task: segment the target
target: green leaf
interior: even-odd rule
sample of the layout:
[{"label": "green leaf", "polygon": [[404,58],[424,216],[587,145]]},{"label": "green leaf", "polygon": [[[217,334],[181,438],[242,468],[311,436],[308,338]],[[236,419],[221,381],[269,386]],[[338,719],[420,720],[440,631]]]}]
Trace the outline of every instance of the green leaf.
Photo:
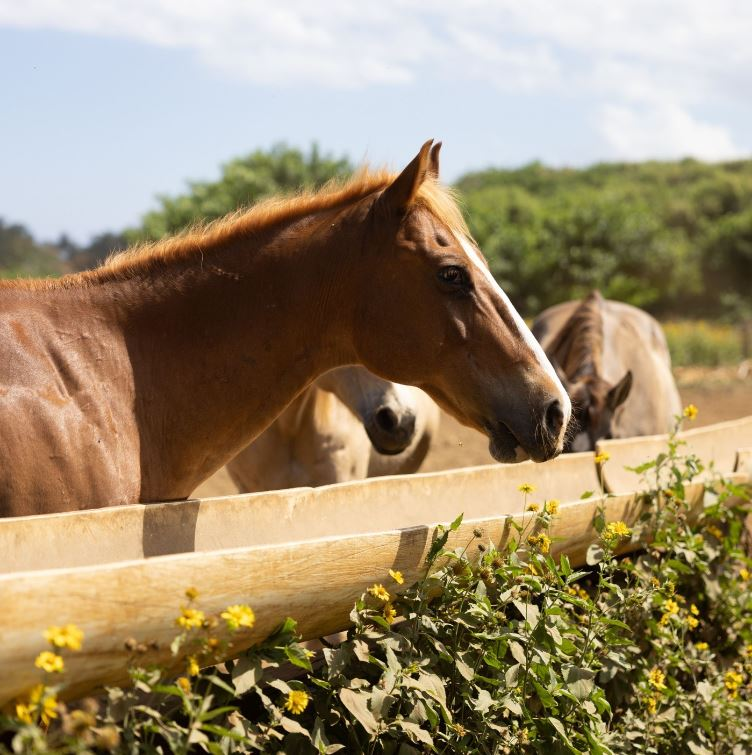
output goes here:
[{"label": "green leaf", "polygon": [[468,681],[472,681],[475,675],[473,669],[463,660],[459,657],[456,657],[455,662],[457,669],[462,676]]},{"label": "green leaf", "polygon": [[532,679],[533,685],[540,700],[544,707],[551,709],[556,708],[556,700],[538,681],[531,677]]},{"label": "green leaf", "polygon": [[295,643],[284,648],[285,655],[292,664],[308,671],[312,671],[312,667],[306,650],[302,645]]},{"label": "green leaf", "polygon": [[430,734],[418,724],[405,720],[401,720],[396,723],[405,731],[412,741],[421,742],[429,746],[433,746],[433,740]]},{"label": "green leaf", "polygon": [[514,600],[512,603],[529,625],[531,630],[534,630],[538,623],[540,615],[540,611],[537,605],[532,603],[528,603],[518,600]]},{"label": "green leaf", "polygon": [[568,558],[565,554],[560,555],[560,560],[559,567],[562,574],[566,577],[570,576],[572,572],[570,562]]},{"label": "green leaf", "polygon": [[369,735],[375,734],[378,730],[378,724],[368,705],[371,696],[369,693],[357,691],[347,688],[342,688],[339,692],[339,697],[342,703],[351,714],[363,727]]},{"label": "green leaf", "polygon": [[302,735],[311,741],[311,733],[297,721],[284,715],[279,722],[283,729],[289,733]]},{"label": "green leaf", "polygon": [[519,642],[511,641],[508,646],[511,654],[516,661],[520,664],[525,665],[527,661],[526,653],[522,645]]},{"label": "green leaf", "polygon": [[232,670],[232,680],[235,694],[242,695],[261,682],[264,673],[262,667],[261,660],[255,656],[244,656],[237,661]]},{"label": "green leaf", "polygon": [[586,563],[589,565],[595,565],[602,561],[605,555],[602,546],[598,543],[593,543],[587,548],[586,559]]},{"label": "green leaf", "polygon": [[474,707],[476,711],[482,714],[487,712],[494,704],[493,698],[487,690],[481,689],[476,700],[474,702]]},{"label": "green leaf", "polygon": [[377,721],[381,721],[387,717],[391,706],[397,698],[378,687],[374,687],[372,693],[371,698],[370,709]]},{"label": "green leaf", "polygon": [[580,700],[584,700],[588,698],[593,690],[595,683],[594,681],[595,673],[589,669],[579,667],[570,665],[562,665],[565,680],[570,691]]}]

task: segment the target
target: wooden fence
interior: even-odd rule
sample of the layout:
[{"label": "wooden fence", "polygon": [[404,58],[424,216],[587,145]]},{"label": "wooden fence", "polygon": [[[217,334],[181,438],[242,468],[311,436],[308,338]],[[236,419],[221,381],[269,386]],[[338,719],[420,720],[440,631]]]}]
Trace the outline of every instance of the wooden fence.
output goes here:
[{"label": "wooden fence", "polygon": [[[132,640],[149,648],[137,661],[176,665],[168,647],[178,630],[175,624],[187,587],[198,589],[197,608],[214,615],[233,603],[249,603],[258,617],[253,630],[234,636],[228,657],[266,637],[286,616],[294,617],[304,638],[316,638],[346,628],[352,603],[373,582],[386,582],[389,568],[401,570],[408,583],[420,577],[438,524],[450,522],[462,511],[466,517],[448,544],[465,546],[475,528],[499,547],[515,534],[512,524],[530,522],[520,484],[536,486],[526,503],[555,498],[562,502],[551,529],[553,554],[566,553],[574,564],[583,562],[588,546],[598,537],[591,524],[596,509],[603,505],[608,520],[636,521],[641,512],[639,477],[623,469],[653,457],[666,447],[666,437],[605,441],[598,450],[610,454],[608,463],[599,468],[592,453],[567,455],[545,464],[492,465],[435,473],[373,479],[318,488],[284,491],[0,520],[0,603],[4,609],[0,625],[0,704],[22,694],[42,679],[43,673],[34,667],[34,657],[45,648],[43,630],[53,624],[75,623],[86,633],[82,652],[67,655],[63,697],[74,697],[102,684],[124,682],[134,655]],[[683,433],[686,449],[713,463],[687,491],[693,508],[698,511],[704,501],[705,485],[718,472],[742,482],[752,478],[752,417]],[[593,494],[580,500],[584,490]]]}]

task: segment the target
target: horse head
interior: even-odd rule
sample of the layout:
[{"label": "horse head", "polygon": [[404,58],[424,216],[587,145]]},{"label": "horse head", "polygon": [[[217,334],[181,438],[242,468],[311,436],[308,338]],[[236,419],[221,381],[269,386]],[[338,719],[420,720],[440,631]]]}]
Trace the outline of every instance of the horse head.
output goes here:
[{"label": "horse head", "polygon": [[415,434],[417,408],[416,395],[406,387],[378,377],[361,366],[347,366],[330,371],[317,380],[317,386],[334,394],[360,419],[372,444],[378,453],[386,455],[399,454],[410,446]]},{"label": "horse head", "polygon": [[350,252],[357,261],[358,295],[354,310],[353,338],[357,361],[388,379],[420,387],[461,422],[487,434],[490,451],[495,460],[509,462],[529,458],[542,462],[561,453],[571,412],[570,399],[539,344],[492,275],[478,247],[472,239],[451,192],[438,184],[440,145],[427,142],[410,164],[379,193],[360,204],[360,219],[366,229],[359,248]]},{"label": "horse head", "polygon": [[[610,383],[597,374],[591,373],[578,377],[574,380],[563,379],[571,399],[573,410],[573,425],[574,432],[566,445],[566,451],[594,451],[597,441],[614,437],[612,428],[616,410],[626,401],[632,387],[633,379],[632,371],[628,370],[622,378],[615,384]],[[557,366],[557,372],[562,373]]]}]

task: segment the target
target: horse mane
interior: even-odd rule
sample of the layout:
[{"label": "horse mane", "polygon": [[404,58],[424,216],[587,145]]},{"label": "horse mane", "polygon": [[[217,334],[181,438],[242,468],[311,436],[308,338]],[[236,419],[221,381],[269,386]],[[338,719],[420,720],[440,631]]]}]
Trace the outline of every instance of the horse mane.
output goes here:
[{"label": "horse mane", "polygon": [[603,336],[603,298],[598,290],[594,290],[582,300],[556,335],[547,351],[558,363],[569,380],[575,381],[584,375],[600,376],[602,372]]},{"label": "horse mane", "polygon": [[[332,180],[319,190],[305,190],[291,196],[269,198],[208,223],[198,223],[175,235],[156,241],[139,243],[127,250],[111,255],[97,268],[67,275],[60,278],[34,279],[17,279],[0,281],[0,288],[28,288],[35,289],[68,288],[124,279],[140,272],[149,272],[175,261],[197,258],[209,249],[241,237],[257,233],[319,213],[330,211],[342,211],[371,195],[383,190],[395,180],[398,174],[382,169],[372,170],[365,166],[345,180]],[[426,208],[454,232],[470,236],[468,229],[452,189],[439,183],[435,178],[428,176],[421,185],[414,200],[415,204]]]}]

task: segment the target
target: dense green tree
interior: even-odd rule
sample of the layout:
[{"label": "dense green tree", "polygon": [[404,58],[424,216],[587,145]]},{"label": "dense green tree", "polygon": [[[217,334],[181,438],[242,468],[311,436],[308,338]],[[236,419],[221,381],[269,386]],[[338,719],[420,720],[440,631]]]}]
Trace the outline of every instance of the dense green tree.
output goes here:
[{"label": "dense green tree", "polygon": [[521,309],[530,317],[552,303],[581,296],[595,286],[609,297],[624,300],[662,315],[734,315],[744,298],[750,299],[750,219],[752,211],[752,160],[712,165],[690,160],[671,163],[602,164],[581,170],[548,168],[536,163],[517,170],[491,170],[465,175],[458,183],[473,233],[488,256],[492,269]]}]

